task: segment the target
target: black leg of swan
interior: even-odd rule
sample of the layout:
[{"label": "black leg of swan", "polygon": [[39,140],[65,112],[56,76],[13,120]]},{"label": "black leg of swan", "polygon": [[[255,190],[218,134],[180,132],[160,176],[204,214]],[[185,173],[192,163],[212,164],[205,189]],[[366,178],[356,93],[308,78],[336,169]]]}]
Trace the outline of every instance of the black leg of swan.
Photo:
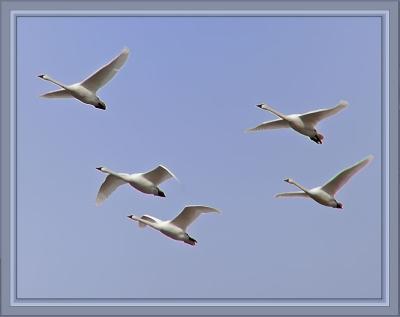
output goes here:
[{"label": "black leg of swan", "polygon": [[184,242],[193,246],[197,243],[197,241],[191,237],[189,235],[188,240],[184,240]]},{"label": "black leg of swan", "polygon": [[313,136],[315,137],[310,137],[310,139],[318,144],[322,144],[322,142],[319,138],[318,136]]},{"label": "black leg of swan", "polygon": [[159,189],[158,190],[158,191],[156,195],[162,197],[166,197],[165,193],[163,192]]},{"label": "black leg of swan", "polygon": [[106,106],[104,104],[100,104],[100,103],[96,105],[95,108],[103,110],[106,110]]}]

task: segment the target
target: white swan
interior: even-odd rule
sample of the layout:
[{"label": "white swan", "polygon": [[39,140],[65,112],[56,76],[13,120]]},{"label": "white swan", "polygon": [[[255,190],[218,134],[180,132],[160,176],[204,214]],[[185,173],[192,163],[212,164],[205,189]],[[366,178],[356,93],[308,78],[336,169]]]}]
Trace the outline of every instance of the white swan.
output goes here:
[{"label": "white swan", "polygon": [[264,122],[256,127],[248,129],[247,131],[250,132],[265,130],[270,129],[287,128],[291,128],[300,133],[307,136],[316,143],[321,144],[324,137],[322,134],[318,133],[315,127],[319,121],[337,113],[338,112],[348,106],[348,101],[341,100],[335,107],[327,109],[321,109],[309,112],[302,114],[297,114],[285,115],[275,110],[266,104],[260,104],[256,106],[260,108],[271,112],[280,118],[276,120]]},{"label": "white swan", "polygon": [[66,85],[55,80],[46,75],[39,75],[38,77],[51,82],[61,87],[62,89],[43,94],[41,97],[50,98],[69,98],[73,97],[87,104],[93,105],[97,108],[104,110],[106,109],[106,104],[96,95],[97,91],[113,78],[115,74],[119,71],[126,61],[129,54],[129,49],[125,47],[118,56],[81,82],[70,85]]},{"label": "white swan", "polygon": [[182,241],[186,243],[194,246],[197,242],[194,238],[190,237],[186,232],[187,227],[202,213],[215,212],[219,212],[217,209],[205,206],[197,205],[184,207],[180,214],[171,220],[163,221],[152,216],[146,215],[139,217],[132,215],[127,216],[132,220],[137,221],[140,227],[144,227],[147,225],[159,231],[165,235],[173,239]]},{"label": "white swan", "polygon": [[95,168],[102,172],[109,174],[101,186],[97,195],[96,201],[96,205],[100,205],[106,198],[110,196],[113,191],[119,186],[127,183],[136,189],[144,193],[148,194],[152,194],[156,196],[165,197],[165,194],[158,187],[158,185],[170,178],[174,178],[177,179],[173,173],[169,171],[166,167],[160,165],[149,172],[129,174],[125,173],[118,173],[111,170],[105,167],[101,167]]},{"label": "white swan", "polygon": [[302,190],[298,192],[293,192],[279,193],[274,197],[300,197],[311,198],[317,202],[323,205],[335,208],[343,209],[343,204],[337,201],[334,196],[341,188],[353,175],[359,171],[364,167],[374,158],[371,154],[364,159],[349,167],[345,169],[335,176],[322,186],[314,188],[309,190],[300,185],[290,178],[283,180],[296,186]]}]

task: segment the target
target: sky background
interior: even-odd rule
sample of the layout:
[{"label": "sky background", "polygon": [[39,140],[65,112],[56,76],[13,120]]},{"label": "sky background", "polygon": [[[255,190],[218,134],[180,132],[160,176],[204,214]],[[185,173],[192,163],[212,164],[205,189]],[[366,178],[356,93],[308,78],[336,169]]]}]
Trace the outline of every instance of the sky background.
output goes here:
[{"label": "sky background", "polygon": [[[17,297],[22,298],[375,298],[381,296],[381,116],[380,19],[376,17],[145,17],[19,17],[17,28]],[[132,51],[126,65],[98,94],[107,104],[106,112],[72,99],[44,99],[39,96],[58,87],[36,77],[43,72],[66,84],[80,81],[120,53],[124,46]],[[318,125],[325,138],[322,146],[289,129],[249,133],[244,131],[276,116],[255,106],[264,101],[284,113],[301,113],[334,105],[341,99],[349,100],[349,107]],[[150,170],[159,164],[167,166],[181,181],[170,180],[160,186],[168,197],[162,198],[143,194],[126,185],[119,188],[99,207],[94,206],[97,192],[105,177],[95,167],[106,166],[118,172],[142,172]],[[375,155],[373,162],[353,178],[336,196],[344,205],[343,212],[323,206],[309,199],[275,199],[275,193],[297,189],[282,181],[289,176],[309,188],[321,185],[341,170],[369,155]],[[141,229],[125,216],[149,214],[161,219],[172,219],[188,204],[208,205],[220,209],[222,213],[201,215],[187,230],[199,242],[195,247],[173,240],[150,228]]]}]

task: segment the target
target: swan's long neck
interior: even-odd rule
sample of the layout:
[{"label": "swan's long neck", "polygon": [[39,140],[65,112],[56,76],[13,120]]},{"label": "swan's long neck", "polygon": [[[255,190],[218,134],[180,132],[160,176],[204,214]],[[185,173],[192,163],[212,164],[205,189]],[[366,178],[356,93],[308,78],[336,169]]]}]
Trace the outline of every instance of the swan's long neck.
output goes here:
[{"label": "swan's long neck", "polygon": [[105,167],[101,167],[99,170],[105,173],[115,176],[120,178],[121,176],[122,175],[118,175],[120,174],[116,172],[109,169],[110,168]]},{"label": "swan's long neck", "polygon": [[287,120],[287,117],[283,114],[277,111],[268,105],[263,104],[261,108],[270,112],[274,114],[280,118],[284,120]]},{"label": "swan's long neck", "polygon": [[307,189],[301,185],[294,181],[289,182],[294,185],[303,191],[307,194],[309,194],[309,193],[308,189]]},{"label": "swan's long neck", "polygon": [[49,81],[67,90],[69,90],[67,86],[64,84],[46,75],[47,76],[42,77],[42,79]]}]

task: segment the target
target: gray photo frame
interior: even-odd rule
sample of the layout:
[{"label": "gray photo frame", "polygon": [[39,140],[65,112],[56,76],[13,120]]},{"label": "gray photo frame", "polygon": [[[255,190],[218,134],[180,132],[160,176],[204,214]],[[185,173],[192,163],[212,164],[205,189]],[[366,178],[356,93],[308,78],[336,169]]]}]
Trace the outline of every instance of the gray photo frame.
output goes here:
[{"label": "gray photo frame", "polygon": [[[172,315],[364,315],[399,315],[399,299],[398,230],[399,226],[398,209],[398,25],[399,2],[394,0],[374,1],[274,1],[262,0],[242,1],[232,0],[202,1],[198,0],[188,1],[144,1],[128,0],[124,1],[92,0],[77,1],[15,0],[0,0],[1,28],[1,155],[1,316],[22,315]],[[364,299],[350,300],[307,300],[238,302],[234,300],[221,303],[192,301],[176,302],[141,302],[92,300],[88,301],[68,299],[48,301],[17,299],[15,288],[15,257],[13,228],[15,224],[14,213],[16,207],[13,198],[16,190],[15,169],[15,116],[14,111],[16,106],[15,93],[16,77],[15,73],[16,63],[15,55],[16,19],[21,16],[47,15],[54,16],[79,15],[228,15],[236,16],[243,15],[263,16],[271,13],[281,15],[310,15],[323,16],[352,14],[380,16],[382,21],[382,111],[383,117],[382,128],[382,198],[382,214],[384,226],[382,236],[382,282],[382,297],[372,301]]]}]

